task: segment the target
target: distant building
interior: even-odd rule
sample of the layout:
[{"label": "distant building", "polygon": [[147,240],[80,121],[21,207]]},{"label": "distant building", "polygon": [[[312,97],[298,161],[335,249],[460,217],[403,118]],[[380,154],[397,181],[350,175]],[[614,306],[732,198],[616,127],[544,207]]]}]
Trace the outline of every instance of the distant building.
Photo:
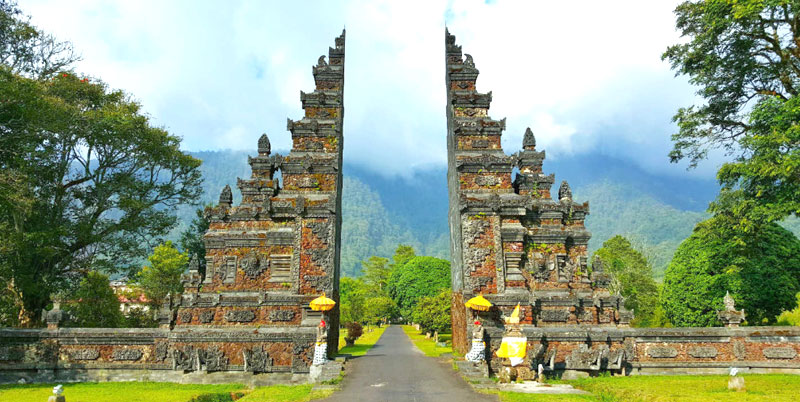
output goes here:
[{"label": "distant building", "polygon": [[128,278],[122,278],[120,279],[110,281],[110,285],[114,292],[117,296],[120,303],[120,309],[123,314],[128,314],[131,308],[137,308],[145,311],[149,311],[149,301],[141,290],[137,288],[129,286],[128,282]]}]

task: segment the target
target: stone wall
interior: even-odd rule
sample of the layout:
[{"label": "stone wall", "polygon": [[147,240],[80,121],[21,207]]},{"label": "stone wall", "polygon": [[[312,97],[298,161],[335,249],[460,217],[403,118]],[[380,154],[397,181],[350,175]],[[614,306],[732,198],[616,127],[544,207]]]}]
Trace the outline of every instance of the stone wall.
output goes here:
[{"label": "stone wall", "polygon": [[248,159],[253,172],[250,178],[236,180],[243,199],[239,205],[234,205],[231,187],[222,189],[218,204],[204,211],[211,225],[204,237],[206,252],[206,272],[201,276],[199,261],[193,258],[183,280],[185,291],[173,306],[170,299],[159,311],[160,329],[58,329],[64,314],[57,307],[47,314],[48,329],[34,330],[0,329],[0,381],[87,381],[138,380],[192,382],[236,382],[248,384],[308,381],[320,319],[327,320],[328,353],[333,356],[338,349],[339,313],[338,307],[324,314],[310,310],[309,302],[323,293],[338,302],[341,207],[345,35],[344,31],[326,56],[321,56],[312,70],[316,86],[312,93],[300,93],[305,117],[286,123],[294,144],[288,156],[273,154],[267,134],[259,138],[257,155]]},{"label": "stone wall", "polygon": [[[567,370],[583,372],[588,374],[607,371],[632,375],[645,374],[727,374],[732,366],[751,373],[787,373],[800,374],[800,328],[795,327],[687,328],[596,328],[582,327],[548,328],[525,327],[523,333],[528,337],[527,356],[523,365],[535,373],[540,363],[549,371],[562,372]],[[487,328],[488,342],[495,352],[502,338],[503,328]],[[490,358],[490,366],[495,369],[502,366],[502,362],[492,354]]]},{"label": "stone wall", "polygon": [[307,382],[310,363],[313,356],[314,329],[293,331],[289,333],[271,328],[248,329],[242,328],[199,331],[184,329],[101,329],[75,328],[71,329],[40,329],[34,330],[0,329],[0,382],[9,383],[23,379],[27,382],[122,381],[158,381],[200,383],[223,383],[236,382],[255,385],[282,382]]},{"label": "stone wall", "polygon": [[[467,352],[476,319],[485,327],[489,368],[498,371],[502,361],[495,356],[506,327],[505,321],[516,305],[520,306],[519,325],[524,335],[528,337],[528,354],[524,366],[534,373],[539,364],[556,371],[579,371],[585,373],[607,370],[636,374],[663,373],[724,372],[732,366],[757,372],[779,371],[800,373],[800,328],[760,327],[735,328],[744,318],[744,313],[734,309],[733,300],[726,296],[726,311],[720,313],[720,319],[728,328],[694,328],[648,329],[627,328],[634,314],[624,308],[624,299],[607,291],[611,277],[604,272],[602,261],[587,261],[587,244],[591,235],[583,224],[589,210],[589,203],[575,203],[568,182],[561,182],[555,200],[550,196],[555,175],[544,175],[542,167],[546,152],[537,150],[535,136],[529,128],[523,135],[522,150],[510,155],[504,154],[500,139],[506,125],[505,120],[494,120],[488,115],[493,94],[477,92],[478,70],[472,56],[463,53],[454,36],[445,31],[449,208],[451,239],[453,291],[452,320],[454,348],[462,353]],[[463,302],[480,293],[494,305],[488,312],[477,312],[465,307]],[[512,181],[512,170],[518,170]]]}]

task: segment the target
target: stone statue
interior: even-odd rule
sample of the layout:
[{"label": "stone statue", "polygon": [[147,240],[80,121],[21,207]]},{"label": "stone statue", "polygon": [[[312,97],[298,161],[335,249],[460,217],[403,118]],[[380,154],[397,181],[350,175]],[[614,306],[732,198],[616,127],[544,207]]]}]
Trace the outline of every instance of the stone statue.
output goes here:
[{"label": "stone statue", "polygon": [[470,351],[465,356],[465,360],[478,363],[485,361],[485,341],[484,343],[485,330],[479,320],[475,320],[472,335],[472,346]]},{"label": "stone statue", "polygon": [[232,205],[233,201],[233,197],[231,187],[228,185],[226,185],[221,192],[219,199],[219,204],[222,205],[229,207]]},{"label": "stone statue", "polygon": [[320,365],[324,364],[327,360],[327,336],[328,334],[326,324],[324,320],[321,320],[317,328],[317,332],[316,339],[314,355],[312,365]]},{"label": "stone statue", "polygon": [[571,201],[572,199],[572,193],[569,185],[567,181],[562,181],[562,182],[559,189],[558,194],[559,201]]},{"label": "stone statue", "polygon": [[271,153],[271,145],[268,137],[266,133],[265,133],[259,138],[258,143],[258,152],[259,154],[268,155]]},{"label": "stone statue", "polygon": [[745,314],[744,310],[736,310],[734,298],[727,291],[723,300],[724,306],[724,310],[717,313],[719,320],[727,327],[737,327],[745,320]]},{"label": "stone statue", "polygon": [[523,149],[528,150],[535,150],[536,144],[536,140],[534,135],[531,129],[527,128],[524,134],[523,141]]}]

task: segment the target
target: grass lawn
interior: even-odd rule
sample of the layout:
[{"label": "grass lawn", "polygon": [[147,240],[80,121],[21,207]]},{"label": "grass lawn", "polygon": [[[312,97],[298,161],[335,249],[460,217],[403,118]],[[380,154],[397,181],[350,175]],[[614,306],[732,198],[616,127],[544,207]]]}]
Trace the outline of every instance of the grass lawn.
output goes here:
[{"label": "grass lawn", "polygon": [[500,392],[500,399],[505,402],[542,401],[601,401],[605,402],[620,401],[655,401],[659,402],[686,401],[723,401],[727,402],[748,401],[796,401],[800,395],[800,375],[744,375],[746,388],[745,392],[728,391],[727,386],[728,376],[721,375],[715,376],[641,376],[619,377],[599,377],[570,381],[558,381],[592,393],[592,396],[572,395],[540,395]]},{"label": "grass lawn", "polygon": [[376,343],[388,326],[378,327],[372,326],[364,327],[363,335],[356,340],[353,346],[345,347],[344,334],[345,330],[340,331],[339,347],[339,353],[344,354],[349,354],[353,356],[360,356],[366,354],[369,349]]},{"label": "grass lawn", "polygon": [[[244,395],[238,402],[283,402],[296,401],[303,402],[326,397],[332,394],[333,390],[312,391],[312,385],[280,386],[259,387],[250,391],[240,384],[204,385],[141,382],[125,382],[123,383],[86,383],[64,384],[64,395],[69,402],[218,402],[233,401],[231,393],[238,397]],[[27,384],[25,385],[0,385],[0,401],[29,402],[45,402],[52,393],[53,384]]]},{"label": "grass lawn", "polygon": [[[402,327],[404,331],[419,350],[421,350],[425,355],[433,357],[438,357],[443,354],[448,353],[453,353],[453,350],[451,346],[443,347],[437,346],[432,338],[426,338],[424,334],[419,333],[413,326],[407,325],[403,325]],[[445,335],[440,335],[440,340],[445,341]]]}]

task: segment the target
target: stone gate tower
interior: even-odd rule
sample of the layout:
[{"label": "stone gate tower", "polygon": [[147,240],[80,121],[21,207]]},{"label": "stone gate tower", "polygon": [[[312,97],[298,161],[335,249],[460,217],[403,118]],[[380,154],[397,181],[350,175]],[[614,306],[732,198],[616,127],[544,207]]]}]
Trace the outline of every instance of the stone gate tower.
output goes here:
[{"label": "stone gate tower", "polygon": [[[566,180],[561,183],[556,200],[549,194],[555,176],[542,174],[545,151],[537,151],[535,137],[529,129],[525,132],[521,151],[509,156],[501,148],[501,135],[505,128],[505,120],[494,120],[488,115],[492,94],[477,92],[475,84],[479,73],[471,56],[462,52],[453,35],[445,32],[446,60],[448,175],[453,297],[453,342],[459,353],[467,352],[467,335],[476,313],[463,306],[466,300],[481,293],[497,307],[480,315],[490,337],[492,349],[496,349],[503,323],[500,314],[508,315],[518,302],[521,307],[521,323],[523,327],[582,325],[626,325],[632,316],[621,307],[622,299],[607,292],[609,277],[602,272],[601,263],[592,268],[587,260],[587,244],[591,235],[584,226],[584,218],[589,212],[588,203],[575,203]],[[520,170],[512,182],[512,172],[516,167]]]},{"label": "stone gate tower", "polygon": [[[287,157],[272,153],[269,139],[266,134],[259,139],[257,156],[249,158],[252,178],[236,180],[243,199],[239,205],[233,205],[232,189],[227,186],[223,189],[217,205],[204,211],[211,224],[204,237],[207,265],[205,276],[201,276],[196,263],[184,279],[185,289],[175,321],[175,334],[185,330],[186,345],[196,345],[202,338],[215,350],[224,352],[227,363],[254,371],[303,373],[308,371],[313,351],[315,328],[320,323],[321,313],[308,309],[308,302],[323,293],[338,301],[341,219],[343,94],[345,55],[345,35],[344,31],[326,57],[322,55],[312,70],[316,85],[314,92],[300,94],[305,116],[299,120],[286,122],[294,143]],[[328,353],[335,354],[338,342],[339,306],[326,314],[328,325]],[[179,359],[189,352],[176,348]],[[281,173],[281,184],[275,175]]]}]

